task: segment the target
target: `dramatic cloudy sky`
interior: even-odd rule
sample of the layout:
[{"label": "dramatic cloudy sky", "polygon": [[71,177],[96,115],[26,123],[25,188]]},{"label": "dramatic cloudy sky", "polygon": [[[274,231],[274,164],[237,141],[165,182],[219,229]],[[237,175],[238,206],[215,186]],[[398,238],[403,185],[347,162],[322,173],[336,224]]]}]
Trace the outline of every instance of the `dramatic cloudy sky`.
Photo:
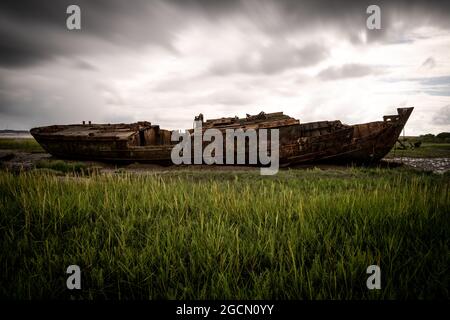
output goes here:
[{"label": "dramatic cloudy sky", "polygon": [[[0,129],[28,129],[34,126],[62,123],[78,123],[85,119],[100,122],[127,122],[147,120],[169,129],[192,127],[193,116],[202,113],[208,118],[278,111],[299,118],[302,122],[339,119],[348,124],[380,120],[384,114],[393,114],[399,106],[414,106],[415,110],[406,128],[406,134],[438,133],[450,129],[450,2],[416,1],[290,1],[248,0],[237,1],[165,0],[131,1],[109,0],[72,0],[46,1],[1,0],[0,8]],[[366,30],[366,9],[371,3],[381,6],[381,30]],[[66,7],[77,3],[81,9],[81,30],[69,31],[66,27]]]}]

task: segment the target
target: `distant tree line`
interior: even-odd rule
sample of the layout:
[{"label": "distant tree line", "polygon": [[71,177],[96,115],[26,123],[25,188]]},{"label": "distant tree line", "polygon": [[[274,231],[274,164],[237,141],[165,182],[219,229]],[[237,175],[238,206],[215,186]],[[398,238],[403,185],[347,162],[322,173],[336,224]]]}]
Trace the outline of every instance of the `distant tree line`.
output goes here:
[{"label": "distant tree line", "polygon": [[450,143],[450,132],[443,132],[436,135],[430,134],[421,135],[418,137],[420,141],[424,142],[441,143]]}]

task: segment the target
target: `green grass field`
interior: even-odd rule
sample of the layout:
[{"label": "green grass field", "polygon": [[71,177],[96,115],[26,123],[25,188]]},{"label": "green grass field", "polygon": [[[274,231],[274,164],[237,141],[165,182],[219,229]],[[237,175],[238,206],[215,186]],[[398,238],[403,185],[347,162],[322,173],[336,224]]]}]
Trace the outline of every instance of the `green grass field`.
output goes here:
[{"label": "green grass field", "polygon": [[31,152],[45,152],[44,150],[34,138],[0,138],[0,149],[7,149],[20,151]]},{"label": "green grass field", "polygon": [[402,150],[400,149],[392,149],[386,157],[390,158],[395,157],[400,157],[423,158],[450,158],[450,143],[422,143],[422,145],[418,148]]},{"label": "green grass field", "polygon": [[[4,298],[121,299],[364,299],[416,299],[449,298],[449,243],[450,221],[449,174],[439,175],[399,169],[350,169],[344,170],[281,170],[277,176],[261,177],[258,171],[180,171],[161,174],[61,175],[32,171],[15,174],[0,171],[0,262],[0,296]],[[72,264],[80,265],[82,273],[82,291],[66,290],[66,267]],[[368,290],[366,268],[373,264],[380,265],[382,274],[382,290]]]}]

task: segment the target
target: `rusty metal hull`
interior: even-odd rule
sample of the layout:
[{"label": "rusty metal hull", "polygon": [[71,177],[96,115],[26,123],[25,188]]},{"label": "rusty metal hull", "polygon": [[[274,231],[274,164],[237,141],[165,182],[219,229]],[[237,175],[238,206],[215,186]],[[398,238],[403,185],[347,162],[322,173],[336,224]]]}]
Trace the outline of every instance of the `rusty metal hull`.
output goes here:
[{"label": "rusty metal hull", "polygon": [[[384,116],[383,121],[379,121],[362,124],[350,125],[343,124],[339,121],[323,121],[302,124],[297,120],[280,113],[262,114],[241,119],[236,117],[210,120],[204,122],[201,114],[203,129],[214,128],[221,130],[242,128],[243,129],[279,129],[280,143],[280,164],[285,166],[297,164],[318,162],[363,163],[372,163],[380,160],[392,149],[411,113],[414,108],[398,108],[398,115]],[[156,125],[146,122],[139,122],[134,124],[92,125],[65,125],[34,128],[30,132],[46,151],[57,157],[67,159],[96,160],[118,162],[140,162],[171,163],[171,153],[174,143],[170,141],[171,131],[161,129]]]}]

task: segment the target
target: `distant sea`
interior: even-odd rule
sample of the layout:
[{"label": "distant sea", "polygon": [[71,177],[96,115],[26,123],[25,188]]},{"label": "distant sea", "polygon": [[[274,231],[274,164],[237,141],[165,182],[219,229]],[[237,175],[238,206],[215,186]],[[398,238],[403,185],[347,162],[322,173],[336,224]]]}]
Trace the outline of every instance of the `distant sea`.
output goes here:
[{"label": "distant sea", "polygon": [[26,138],[32,138],[31,133],[30,135],[29,131],[23,130],[0,130],[0,138],[11,138],[15,139]]}]

